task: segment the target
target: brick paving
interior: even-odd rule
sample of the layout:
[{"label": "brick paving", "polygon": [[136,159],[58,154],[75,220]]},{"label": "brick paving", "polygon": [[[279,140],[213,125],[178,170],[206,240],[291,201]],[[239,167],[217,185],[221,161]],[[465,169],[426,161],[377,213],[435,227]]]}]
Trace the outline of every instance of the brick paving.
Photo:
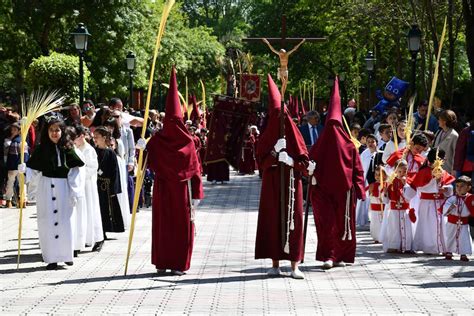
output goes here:
[{"label": "brick paving", "polygon": [[41,261],[34,207],[27,207],[24,218],[22,263],[16,271],[16,259],[18,211],[14,209],[0,209],[1,246],[0,251],[1,296],[0,303],[2,315],[17,314],[138,314],[142,315],[203,314],[227,314],[231,315],[276,314],[292,315],[315,314],[474,314],[474,261],[463,263],[458,260],[449,262],[438,256],[384,254],[380,246],[372,243],[367,230],[357,231],[358,245],[356,262],[353,266],[323,271],[320,262],[315,261],[316,235],[311,216],[305,264],[300,265],[306,280],[294,280],[289,277],[289,263],[283,265],[286,276],[268,279],[264,273],[271,264],[269,260],[254,260],[253,256],[260,189],[260,181],[257,176],[239,176],[232,174],[230,183],[223,185],[205,185],[206,197],[199,207],[196,220],[197,232],[191,269],[183,276],[158,276],[150,260],[151,226],[151,211],[147,209],[139,211],[128,276],[123,276],[128,233],[109,235],[115,240],[107,241],[100,253],[81,253],[72,266],[49,272]]}]

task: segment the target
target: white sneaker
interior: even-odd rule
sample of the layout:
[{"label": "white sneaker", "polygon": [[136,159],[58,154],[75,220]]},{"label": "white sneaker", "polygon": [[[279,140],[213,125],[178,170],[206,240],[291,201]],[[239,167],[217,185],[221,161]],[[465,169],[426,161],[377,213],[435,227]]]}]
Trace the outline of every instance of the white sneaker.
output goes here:
[{"label": "white sneaker", "polygon": [[177,270],[171,270],[171,273],[174,275],[181,276],[185,274],[184,272]]},{"label": "white sneaker", "polygon": [[274,267],[270,268],[267,272],[267,275],[270,276],[277,276],[281,275],[281,271],[280,268],[275,268]]},{"label": "white sneaker", "polygon": [[291,277],[295,279],[304,279],[304,274],[297,268],[291,272]]},{"label": "white sneaker", "polygon": [[332,260],[328,260],[324,262],[322,266],[323,269],[331,269],[333,266],[333,262]]},{"label": "white sneaker", "polygon": [[336,262],[334,263],[334,267],[346,267],[346,263],[342,261],[338,262]]}]

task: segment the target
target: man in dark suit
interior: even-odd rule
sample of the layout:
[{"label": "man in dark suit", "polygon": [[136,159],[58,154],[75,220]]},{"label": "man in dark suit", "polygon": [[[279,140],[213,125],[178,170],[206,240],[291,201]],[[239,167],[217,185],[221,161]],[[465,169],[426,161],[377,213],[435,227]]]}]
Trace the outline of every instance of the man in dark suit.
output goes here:
[{"label": "man in dark suit", "polygon": [[323,127],[320,123],[320,116],[318,112],[314,111],[310,111],[306,113],[307,122],[299,127],[301,133],[303,137],[308,150],[316,143],[318,139],[322,132]]}]

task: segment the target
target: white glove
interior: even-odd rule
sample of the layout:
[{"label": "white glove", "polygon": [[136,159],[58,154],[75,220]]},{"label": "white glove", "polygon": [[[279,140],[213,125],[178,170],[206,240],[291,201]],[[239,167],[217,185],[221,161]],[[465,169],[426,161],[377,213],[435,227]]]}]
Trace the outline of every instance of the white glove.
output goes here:
[{"label": "white glove", "polygon": [[278,152],[283,151],[281,150],[286,149],[286,139],[282,138],[279,138],[277,142],[274,147],[275,151]]},{"label": "white glove", "polygon": [[146,147],[146,140],[143,138],[139,138],[137,142],[135,148],[139,150],[144,150]]},{"label": "white glove", "polygon": [[314,161],[310,160],[309,163],[307,170],[308,170],[308,173],[311,177],[312,176],[316,167],[316,163]]},{"label": "white glove", "polygon": [[294,164],[294,160],[285,152],[280,152],[278,157],[278,161],[282,162],[292,167]]},{"label": "white glove", "polygon": [[197,199],[193,199],[192,202],[193,208],[197,208],[201,201],[202,200]]},{"label": "white glove", "polygon": [[17,169],[19,173],[25,174],[26,172],[26,164],[24,163],[20,163],[22,164],[19,164]]},{"label": "white glove", "polygon": [[77,197],[73,196],[71,196],[69,200],[69,204],[71,208],[74,208],[76,206],[77,202]]}]

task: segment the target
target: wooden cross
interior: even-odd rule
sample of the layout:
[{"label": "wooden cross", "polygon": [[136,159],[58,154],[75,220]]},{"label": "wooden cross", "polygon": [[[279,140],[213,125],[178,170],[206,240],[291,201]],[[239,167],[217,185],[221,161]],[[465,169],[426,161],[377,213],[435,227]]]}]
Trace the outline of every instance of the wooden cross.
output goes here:
[{"label": "wooden cross", "polygon": [[[295,51],[303,42],[322,42],[326,41],[326,38],[315,37],[311,37],[305,38],[303,37],[287,38],[286,31],[286,17],[284,14],[282,17],[282,30],[280,38],[266,38],[262,37],[250,38],[243,38],[242,41],[249,42],[265,42],[275,54],[279,55],[280,59],[279,78],[282,82],[282,86],[281,91],[282,100],[284,100],[285,91],[288,79],[288,67],[287,69],[288,59],[289,55]],[[286,47],[287,42],[292,43],[298,43],[291,51],[287,52],[283,49]],[[281,48],[280,52],[276,51],[271,45],[270,43],[280,43]]]},{"label": "wooden cross", "polygon": [[[285,48],[287,43],[298,43],[302,41],[303,39],[307,42],[323,42],[327,40],[325,37],[306,37],[308,38],[300,37],[293,37],[287,38],[286,19],[286,15],[282,15],[282,26],[281,37],[279,38],[275,38],[269,37],[271,38],[266,38],[270,43],[280,43],[281,48]],[[262,37],[255,37],[253,38],[243,38],[242,41],[247,42],[261,42],[264,38]]]}]

